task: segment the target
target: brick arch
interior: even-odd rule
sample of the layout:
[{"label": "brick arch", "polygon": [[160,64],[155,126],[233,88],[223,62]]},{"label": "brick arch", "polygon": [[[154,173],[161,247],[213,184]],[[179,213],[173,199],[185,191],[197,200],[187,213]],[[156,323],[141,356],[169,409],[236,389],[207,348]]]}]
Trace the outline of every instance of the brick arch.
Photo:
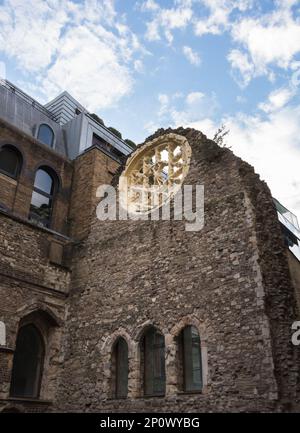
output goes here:
[{"label": "brick arch", "polygon": [[63,184],[62,179],[57,167],[53,163],[46,159],[45,159],[38,161],[35,165],[32,171],[32,175],[33,175],[32,179],[34,184],[36,174],[39,169],[43,169],[46,171],[48,171],[56,185],[55,184],[56,192],[58,193],[62,190],[63,186]]}]

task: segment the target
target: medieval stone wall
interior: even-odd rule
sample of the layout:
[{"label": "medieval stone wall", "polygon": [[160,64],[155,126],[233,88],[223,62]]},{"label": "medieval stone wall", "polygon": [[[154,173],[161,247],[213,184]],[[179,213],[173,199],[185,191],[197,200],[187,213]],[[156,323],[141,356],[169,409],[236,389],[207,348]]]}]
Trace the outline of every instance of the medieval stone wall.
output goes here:
[{"label": "medieval stone wall", "polygon": [[[54,410],[99,411],[121,410],[126,411],[212,411],[260,411],[288,410],[297,399],[298,375],[297,352],[290,342],[290,326],[295,317],[295,302],[281,232],[269,190],[249,166],[234,156],[230,150],[220,148],[197,131],[181,129],[174,131],[158,131],[157,136],[169,132],[179,133],[187,138],[192,149],[191,165],[184,184],[205,184],[205,226],[200,232],[186,232],[184,221],[99,221],[94,217],[88,239],[75,247],[74,255],[72,285],[66,335],[64,374]],[[165,335],[166,353],[166,396],[159,398],[145,398],[142,389],[139,342],[144,331],[150,324],[156,327]],[[198,328],[201,338],[205,388],[199,395],[181,393],[176,361],[178,354],[177,335],[186,324],[192,324]],[[113,343],[118,336],[125,337],[129,348],[129,392],[126,400],[115,400],[111,393],[111,355]]]},{"label": "medieval stone wall", "polygon": [[[7,407],[8,402],[23,408],[23,402],[10,398],[10,383],[14,352],[18,330],[26,318],[31,317],[33,324],[44,324],[43,336],[45,341],[46,351],[41,393],[40,398],[41,402],[30,402],[29,406],[25,404],[26,410],[43,411],[48,407],[44,401],[52,402],[55,397],[58,373],[62,365],[62,331],[65,318],[65,304],[70,282],[70,272],[67,268],[51,263],[49,258],[50,244],[54,241],[66,246],[68,242],[65,238],[51,233],[41,228],[35,227],[31,223],[26,224],[0,213],[0,319],[6,326],[6,344],[0,347],[1,368],[0,389],[0,407]],[[43,326],[38,326],[40,330]]]}]

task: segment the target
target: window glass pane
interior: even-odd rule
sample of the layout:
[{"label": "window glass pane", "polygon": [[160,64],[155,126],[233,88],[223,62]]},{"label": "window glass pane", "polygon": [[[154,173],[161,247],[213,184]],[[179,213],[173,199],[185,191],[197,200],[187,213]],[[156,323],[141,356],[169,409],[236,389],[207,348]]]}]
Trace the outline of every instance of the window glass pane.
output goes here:
[{"label": "window glass pane", "polygon": [[164,337],[154,329],[149,330],[144,338],[145,356],[145,395],[163,395],[165,392],[165,348]]},{"label": "window glass pane", "polygon": [[18,176],[19,162],[19,158],[16,152],[11,149],[5,148],[0,151],[0,170],[2,170],[6,173],[14,177]]},{"label": "window glass pane", "polygon": [[50,195],[51,194],[52,194],[53,185],[53,181],[51,177],[45,170],[39,169],[36,174],[35,180],[34,187]]},{"label": "window glass pane", "polygon": [[41,337],[36,329],[33,325],[28,325],[20,329],[17,339],[13,367],[11,386],[11,395],[17,397],[38,397],[40,385],[41,372],[42,370],[44,353],[43,344]]},{"label": "window glass pane", "polygon": [[191,326],[187,326],[183,331],[183,359],[185,391],[200,391],[202,388],[202,371],[201,350],[200,339],[199,334],[196,328]]},{"label": "window glass pane", "polygon": [[49,126],[43,124],[39,127],[38,138],[41,142],[51,147],[52,147],[54,139],[54,134],[52,130]]},{"label": "window glass pane", "polygon": [[122,338],[120,338],[117,343],[116,348],[116,394],[117,398],[126,398],[128,390],[128,347],[126,341]]},{"label": "window glass pane", "polygon": [[33,191],[31,204],[30,209],[30,218],[37,221],[41,222],[42,224],[47,226],[50,220],[51,212],[51,199],[45,196],[34,191]]}]

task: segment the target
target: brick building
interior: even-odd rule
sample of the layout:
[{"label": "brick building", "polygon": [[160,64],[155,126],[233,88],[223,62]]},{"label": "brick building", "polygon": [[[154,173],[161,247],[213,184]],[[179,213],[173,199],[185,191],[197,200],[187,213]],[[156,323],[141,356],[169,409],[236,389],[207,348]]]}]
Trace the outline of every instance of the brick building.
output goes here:
[{"label": "brick building", "polygon": [[[190,129],[160,130],[135,150],[65,92],[44,107],[7,81],[0,84],[0,411],[63,411],[299,411],[300,371],[300,348],[291,344],[292,324],[299,316],[300,300],[299,229],[297,219],[272,197],[268,188],[250,166],[197,131]],[[140,179],[162,183],[172,179],[180,185],[205,185],[205,223],[201,231],[187,231],[183,220],[99,220],[96,216],[98,186],[105,184],[118,185],[119,176],[128,173],[133,177],[132,165]],[[187,159],[174,152],[178,143],[185,143]],[[169,151],[168,161],[161,159],[161,146]],[[153,167],[166,167],[168,171],[161,171],[159,177]],[[174,199],[169,198],[172,212]]]}]

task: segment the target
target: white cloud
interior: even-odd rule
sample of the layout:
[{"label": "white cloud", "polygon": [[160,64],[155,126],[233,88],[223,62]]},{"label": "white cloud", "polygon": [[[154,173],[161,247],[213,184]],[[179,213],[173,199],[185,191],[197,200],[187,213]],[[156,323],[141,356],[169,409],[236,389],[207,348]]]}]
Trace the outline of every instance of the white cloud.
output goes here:
[{"label": "white cloud", "polygon": [[0,49],[6,56],[14,58],[19,68],[24,72],[34,75],[34,81],[37,95],[44,94],[48,100],[64,90],[68,90],[72,94],[91,110],[96,110],[114,105],[118,100],[131,91],[133,84],[132,71],[142,71],[142,62],[141,57],[147,53],[140,43],[137,37],[128,27],[122,16],[117,16],[114,6],[114,0],[84,0],[80,3],[69,0],[35,0],[33,8],[32,2],[25,2],[21,0],[5,0],[0,7]]},{"label": "white cloud", "polygon": [[147,124],[147,131],[154,125],[159,125],[165,127],[170,126],[174,127],[183,126],[188,126],[191,122],[195,122],[206,118],[206,116],[213,116],[218,106],[215,95],[206,95],[200,91],[195,92],[191,92],[185,95],[179,91],[171,95],[165,94],[158,94],[159,108],[157,111],[157,118]]},{"label": "white cloud", "polygon": [[299,170],[300,162],[300,126],[299,122],[300,114],[300,106],[296,107],[286,107],[271,113],[265,118],[259,115],[254,116],[242,114],[223,118],[220,124],[215,124],[210,118],[206,118],[189,122],[185,125],[199,130],[212,139],[219,125],[223,122],[230,131],[226,141],[234,153],[253,166],[262,179],[266,181],[271,190],[272,194],[288,208],[300,217],[300,194],[299,196],[300,182]]},{"label": "white cloud", "polygon": [[84,105],[92,111],[112,105],[117,102],[120,98],[130,92],[132,85],[132,79],[128,70],[125,65],[120,64],[118,56],[116,52],[111,45],[99,38],[87,28],[83,27],[79,27],[68,31],[64,36],[62,40],[62,45],[55,62],[48,71],[42,83],[46,93],[50,97],[57,95],[60,91],[64,89],[68,91]]},{"label": "white cloud", "polygon": [[155,11],[159,9],[161,7],[153,0],[147,0],[142,3],[141,8],[142,11]]},{"label": "white cloud", "polygon": [[259,116],[251,116],[241,115],[223,120],[230,131],[227,141],[232,147],[233,152],[253,165],[255,169],[268,184],[273,195],[281,201],[288,208],[296,213],[300,216],[300,194],[299,196],[300,182],[299,170],[300,162],[300,126],[299,122],[300,110],[300,106],[296,107],[287,107],[270,114],[266,119]]},{"label": "white cloud", "polygon": [[195,19],[195,33],[197,36],[201,36],[205,34],[212,34],[217,35],[228,29],[230,25],[230,17],[231,13],[235,10],[241,11],[245,11],[252,7],[252,0],[201,0],[201,2],[207,9],[209,13],[205,18],[201,17],[202,18]]},{"label": "white cloud", "polygon": [[238,49],[234,49],[230,51],[227,57],[231,65],[233,73],[237,82],[238,82],[241,87],[245,87],[250,81],[254,74],[254,65],[250,62],[247,54],[242,52]]},{"label": "white cloud", "polygon": [[54,0],[50,2],[46,2],[42,0],[36,0],[33,5],[29,2],[25,2],[21,0],[6,0],[0,7],[0,51],[4,52],[8,57],[15,57],[20,68],[24,68],[29,71],[37,71],[49,65],[55,54],[59,43],[61,32],[68,19],[67,13],[63,8],[59,7],[59,1]]},{"label": "white cloud", "polygon": [[271,92],[268,97],[268,101],[264,103],[259,104],[259,108],[265,112],[268,113],[275,111],[282,108],[283,107],[292,99],[295,94],[295,89],[294,89],[290,87],[282,87],[284,88],[277,89]]},{"label": "white cloud", "polygon": [[249,82],[250,78],[261,75],[269,75],[273,65],[285,69],[290,68],[297,53],[300,53],[300,21],[295,19],[290,8],[292,2],[285,5],[279,2],[280,7],[274,12],[268,14],[262,15],[258,18],[244,18],[233,24],[231,32],[233,40],[241,45],[247,52],[240,55],[247,58],[247,67],[245,67],[245,62],[231,62],[233,66],[239,70],[245,82]]},{"label": "white cloud", "polygon": [[201,60],[200,56],[197,52],[193,51],[191,47],[187,46],[184,46],[183,48],[183,52],[185,56],[192,65],[198,66],[201,64]]},{"label": "white cloud", "polygon": [[134,61],[134,68],[136,71],[136,72],[140,73],[144,72],[144,67],[143,62],[139,59]]},{"label": "white cloud", "polygon": [[143,4],[142,9],[143,10],[147,9],[153,13],[153,18],[145,24],[147,25],[146,38],[150,41],[160,40],[162,33],[170,45],[173,40],[173,35],[172,31],[176,29],[183,29],[191,22],[193,14],[192,7],[192,0],[177,0],[174,4],[175,7],[171,8],[165,8],[158,6],[158,4],[149,1]]},{"label": "white cloud", "polygon": [[192,92],[187,95],[186,100],[187,104],[190,105],[195,103],[205,98],[205,95],[201,92]]},{"label": "white cloud", "polygon": [[215,122],[217,104],[213,95],[209,96],[199,92],[192,92],[179,100],[182,105],[175,104],[175,97],[164,94],[159,98],[162,109],[159,113],[159,117],[147,125],[149,132],[153,132],[157,127],[178,126],[191,127],[199,130],[212,139],[219,126],[224,123],[227,129],[231,130],[226,138],[226,142],[231,148],[235,154],[254,166],[256,172],[260,174],[261,178],[267,182],[273,195],[287,207],[300,217],[300,177],[299,173],[300,161],[300,106],[283,106],[289,95],[284,88],[270,94],[266,104],[272,104],[272,109],[265,113],[260,113],[253,115],[241,113],[231,116],[224,116],[219,122]]}]

